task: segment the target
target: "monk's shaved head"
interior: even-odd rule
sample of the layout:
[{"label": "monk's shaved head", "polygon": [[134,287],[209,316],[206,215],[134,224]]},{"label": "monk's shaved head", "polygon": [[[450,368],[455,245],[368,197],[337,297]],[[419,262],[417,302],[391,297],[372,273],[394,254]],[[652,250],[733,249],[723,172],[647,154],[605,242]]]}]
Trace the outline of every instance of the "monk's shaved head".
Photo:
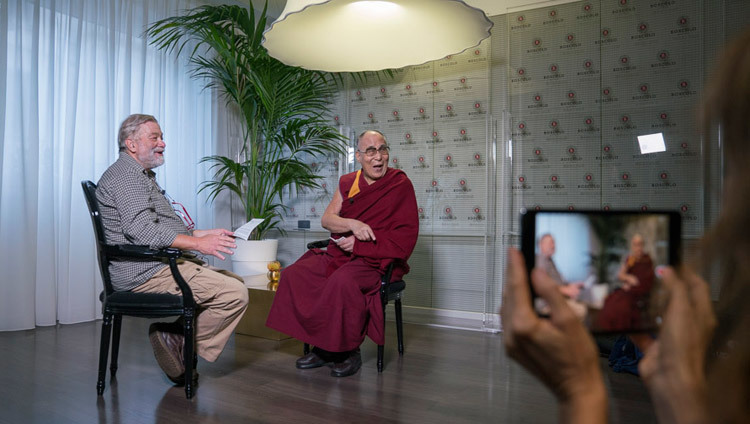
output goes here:
[{"label": "monk's shaved head", "polygon": [[377,130],[364,130],[358,137],[358,149],[361,149],[362,147],[361,143],[364,137],[368,135],[375,135],[379,136],[382,140],[383,142],[387,144],[387,140],[384,134]]}]

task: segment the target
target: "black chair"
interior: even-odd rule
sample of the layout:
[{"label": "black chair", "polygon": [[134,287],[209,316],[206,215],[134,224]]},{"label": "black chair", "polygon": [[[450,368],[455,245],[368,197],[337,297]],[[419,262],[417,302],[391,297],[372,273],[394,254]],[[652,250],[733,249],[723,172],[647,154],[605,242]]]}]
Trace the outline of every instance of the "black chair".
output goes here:
[{"label": "black chair", "polygon": [[[403,280],[391,281],[390,282],[393,268],[393,264],[391,262],[381,280],[380,294],[383,311],[384,324],[385,326],[385,314],[386,306],[389,301],[395,301],[394,305],[395,309],[398,346],[398,351],[400,356],[404,354],[403,335],[402,306],[401,298],[406,285]],[[379,373],[383,371],[384,345],[378,345],[377,364],[377,368]],[[307,244],[307,249],[320,248],[325,248],[328,244],[328,240],[318,240]],[[310,345],[305,342],[303,351],[306,356],[310,351]]]},{"label": "black chair", "polygon": [[[125,245],[107,245],[96,196],[96,186],[93,182],[85,180],[81,182],[89,210],[96,238],[99,266],[105,290],[101,294],[103,320],[98,373],[97,394],[102,396],[105,386],[106,371],[111,333],[112,338],[111,363],[110,367],[111,377],[116,376],[122,315],[149,318],[179,316],[183,317],[184,337],[185,392],[188,399],[192,398],[194,389],[193,374],[196,361],[194,346],[194,331],[196,307],[191,289],[184,280],[177,268],[177,258],[182,257],[182,251],[174,248],[154,250],[147,246]],[[148,293],[137,293],[126,291],[114,291],[109,272],[110,261],[116,258],[130,258],[160,260],[167,260],[172,273],[183,295]]]}]

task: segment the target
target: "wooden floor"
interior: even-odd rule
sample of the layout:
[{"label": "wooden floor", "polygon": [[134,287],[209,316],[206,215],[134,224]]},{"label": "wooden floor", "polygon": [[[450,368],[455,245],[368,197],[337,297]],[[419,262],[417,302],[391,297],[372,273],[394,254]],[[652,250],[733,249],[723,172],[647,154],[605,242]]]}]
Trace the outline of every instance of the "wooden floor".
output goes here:
[{"label": "wooden floor", "polygon": [[[118,374],[115,380],[108,379],[104,396],[97,397],[95,387],[101,322],[40,328],[28,331],[0,333],[0,423],[294,423],[486,423],[544,423],[556,421],[556,405],[550,393],[527,373],[504,355],[501,335],[405,324],[405,356],[398,358],[393,323],[388,323],[384,373],[377,375],[375,345],[367,339],[363,347],[363,366],[359,374],[346,378],[331,378],[327,367],[302,371],[294,368],[294,360],[301,354],[301,344],[293,340],[279,342],[241,335],[235,336],[216,363],[199,362],[200,384],[193,400],[185,400],[183,389],[171,386],[156,364],[147,337],[148,320],[125,317],[124,321]],[[643,424],[655,421],[652,407],[640,380],[632,375],[612,373],[602,359],[610,397],[610,422]]]}]

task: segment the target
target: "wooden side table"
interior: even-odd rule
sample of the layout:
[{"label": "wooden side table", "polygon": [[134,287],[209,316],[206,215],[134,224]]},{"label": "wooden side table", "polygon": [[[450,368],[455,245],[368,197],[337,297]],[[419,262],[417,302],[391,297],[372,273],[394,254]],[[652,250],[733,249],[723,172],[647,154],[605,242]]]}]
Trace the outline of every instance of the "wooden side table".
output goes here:
[{"label": "wooden side table", "polygon": [[249,300],[248,307],[235,330],[236,333],[274,340],[282,340],[290,338],[290,336],[266,327],[265,323],[276,293],[268,288],[268,280],[265,274],[259,275],[243,276],[249,295]]}]

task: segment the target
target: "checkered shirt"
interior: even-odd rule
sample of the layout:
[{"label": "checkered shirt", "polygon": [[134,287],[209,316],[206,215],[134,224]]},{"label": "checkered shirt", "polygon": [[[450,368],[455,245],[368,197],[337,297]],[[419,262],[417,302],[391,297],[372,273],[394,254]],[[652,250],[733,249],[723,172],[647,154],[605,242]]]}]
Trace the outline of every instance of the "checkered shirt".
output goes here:
[{"label": "checkered shirt", "polygon": [[[137,161],[125,152],[121,152],[119,159],[106,170],[99,181],[96,193],[107,244],[120,244],[146,245],[155,250],[171,246],[178,234],[192,235],[175,212],[156,181],[154,172],[143,168]],[[131,259],[111,261],[109,269],[114,289],[120,291],[131,290],[150,278],[166,264],[160,261]]]}]

